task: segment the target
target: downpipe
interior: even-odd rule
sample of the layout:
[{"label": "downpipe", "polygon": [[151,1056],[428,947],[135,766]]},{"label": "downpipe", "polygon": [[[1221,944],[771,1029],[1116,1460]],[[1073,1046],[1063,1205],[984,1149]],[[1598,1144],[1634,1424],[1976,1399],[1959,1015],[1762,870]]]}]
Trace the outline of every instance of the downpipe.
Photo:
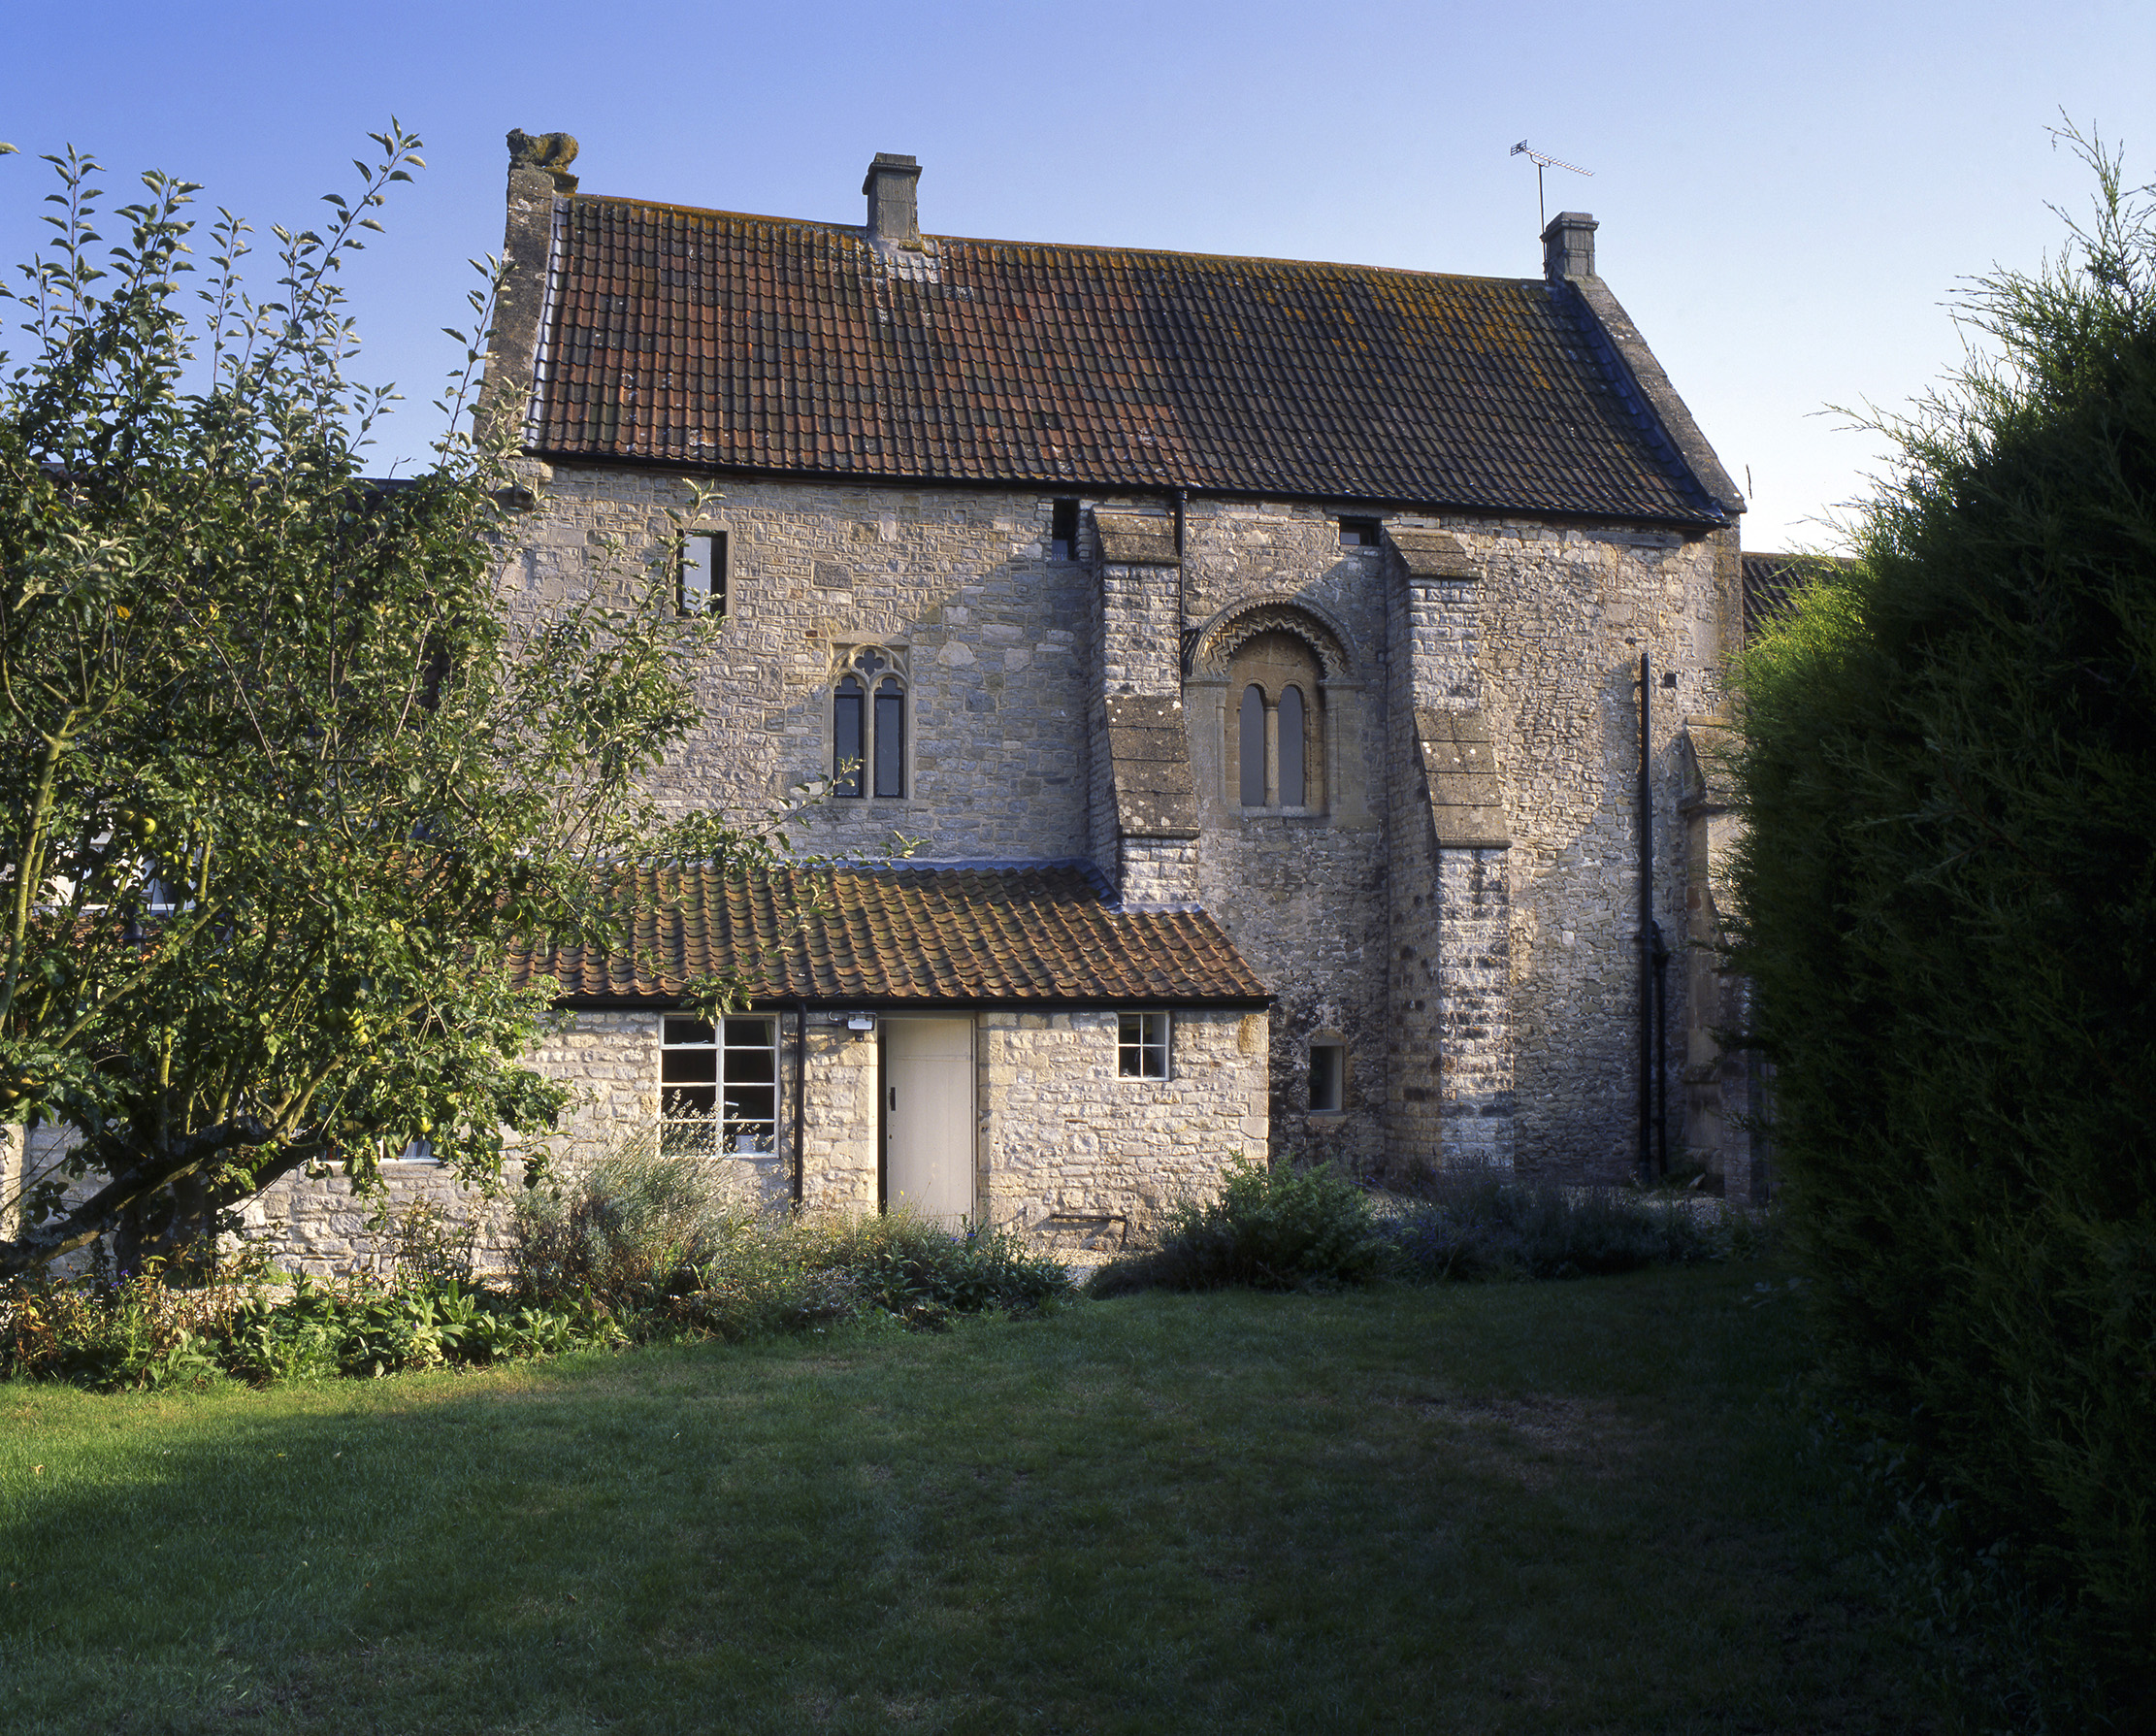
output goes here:
[{"label": "downpipe", "polygon": [[1666,970],[1670,955],[1653,910],[1653,823],[1651,774],[1651,668],[1650,655],[1641,653],[1639,671],[1639,747],[1637,779],[1639,998],[1640,1019],[1638,1057],[1636,1167],[1640,1184],[1650,1186],[1667,1174],[1667,1084]]}]

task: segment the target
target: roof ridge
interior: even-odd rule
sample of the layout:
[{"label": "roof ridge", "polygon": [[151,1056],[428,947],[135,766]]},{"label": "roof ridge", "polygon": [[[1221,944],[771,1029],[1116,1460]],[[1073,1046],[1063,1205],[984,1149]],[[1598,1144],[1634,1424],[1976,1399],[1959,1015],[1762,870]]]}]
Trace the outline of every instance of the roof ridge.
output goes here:
[{"label": "roof ridge", "polygon": [[[1123,244],[1041,241],[922,232],[922,242],[978,247],[1038,248],[1053,251],[1106,253],[1349,272],[1371,272],[1469,282],[1539,285],[1544,279],[1529,274],[1459,273],[1345,260],[1305,259],[1279,255],[1227,253]],[[564,200],[569,205],[587,203],[625,206],[686,214],[805,229],[855,239],[872,253],[876,248],[865,225],[705,207],[626,195],[597,194],[579,191]]]}]

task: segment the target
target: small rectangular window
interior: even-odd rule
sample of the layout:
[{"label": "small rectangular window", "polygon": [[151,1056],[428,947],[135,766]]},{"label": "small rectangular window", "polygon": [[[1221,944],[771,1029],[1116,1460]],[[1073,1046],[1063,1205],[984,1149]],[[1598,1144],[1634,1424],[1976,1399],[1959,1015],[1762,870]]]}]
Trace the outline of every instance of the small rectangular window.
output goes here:
[{"label": "small rectangular window", "polygon": [[1337,1113],[1344,1109],[1345,1049],[1343,1045],[1333,1042],[1312,1043],[1310,1052],[1309,1106],[1312,1113]]},{"label": "small rectangular window", "polygon": [[683,616],[722,615],[727,608],[727,533],[722,531],[692,532],[682,537],[677,559],[676,589],[677,613]]},{"label": "small rectangular window", "polygon": [[1079,503],[1073,499],[1060,499],[1053,502],[1050,553],[1052,559],[1063,561],[1075,560],[1077,552]]},{"label": "small rectangular window", "polygon": [[1374,518],[1343,517],[1339,521],[1339,539],[1341,546],[1347,548],[1375,548],[1380,546],[1382,528],[1380,521]]},{"label": "small rectangular window", "polygon": [[1165,1079],[1169,1076],[1170,1020],[1167,1011],[1154,1012],[1127,1012],[1119,1014],[1119,1076],[1134,1078]]}]

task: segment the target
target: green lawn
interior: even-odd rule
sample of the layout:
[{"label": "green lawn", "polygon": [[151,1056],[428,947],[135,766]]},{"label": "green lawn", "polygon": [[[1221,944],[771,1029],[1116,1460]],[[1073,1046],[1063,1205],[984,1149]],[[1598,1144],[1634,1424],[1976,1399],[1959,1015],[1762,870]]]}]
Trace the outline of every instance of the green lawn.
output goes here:
[{"label": "green lawn", "polygon": [[819,1338],[742,1350],[711,1345],[365,1383],[106,1398],[49,1386],[0,1385],[0,1726],[12,1731],[1642,1731],[1908,1730],[1895,1655],[1853,1598],[1835,1504],[1781,1445],[1798,1322],[1785,1293],[1761,1301],[1762,1267],[1743,1265],[1559,1284],[1384,1291],[1332,1297],[1149,1295],[933,1335]]}]

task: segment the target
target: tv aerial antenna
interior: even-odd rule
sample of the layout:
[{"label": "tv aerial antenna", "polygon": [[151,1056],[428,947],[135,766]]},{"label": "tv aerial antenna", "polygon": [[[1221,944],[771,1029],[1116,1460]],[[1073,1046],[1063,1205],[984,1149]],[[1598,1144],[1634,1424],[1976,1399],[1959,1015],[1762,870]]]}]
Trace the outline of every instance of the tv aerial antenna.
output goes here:
[{"label": "tv aerial antenna", "polygon": [[1523,139],[1511,147],[1510,155],[1526,154],[1537,170],[1538,213],[1543,229],[1548,227],[1544,196],[1544,171],[1549,167],[1555,167],[1592,179],[1593,172],[1555,158],[1549,154],[1532,148]]}]

